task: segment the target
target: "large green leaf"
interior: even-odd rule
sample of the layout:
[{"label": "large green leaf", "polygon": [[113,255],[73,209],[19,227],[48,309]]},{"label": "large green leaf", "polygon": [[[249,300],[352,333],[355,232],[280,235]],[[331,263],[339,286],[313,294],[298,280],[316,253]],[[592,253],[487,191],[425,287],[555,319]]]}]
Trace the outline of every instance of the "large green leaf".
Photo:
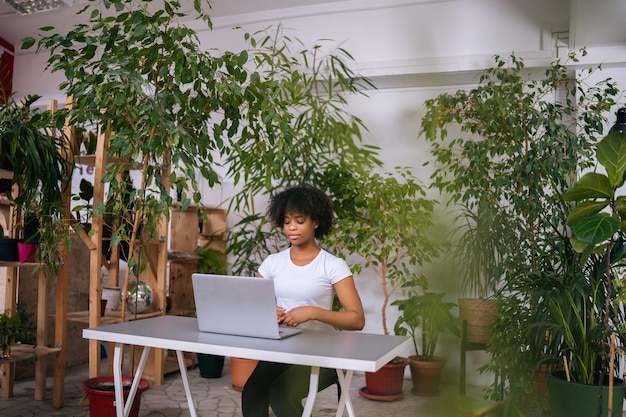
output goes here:
[{"label": "large green leaf", "polygon": [[572,226],[572,230],[574,234],[580,241],[593,245],[598,244],[607,240],[617,232],[620,230],[621,224],[619,216],[613,216],[604,212],[591,215],[585,217]]},{"label": "large green leaf", "polygon": [[571,225],[577,223],[581,219],[589,215],[594,214],[599,212],[609,205],[610,201],[606,200],[599,201],[585,201],[581,203],[571,211],[568,215],[566,220],[566,224]]},{"label": "large green leaf", "polygon": [[572,188],[564,194],[564,199],[567,201],[581,201],[586,199],[599,198],[606,198],[611,199],[613,195],[614,190],[607,176],[593,172],[591,172],[586,174],[576,182]]},{"label": "large green leaf", "polygon": [[623,183],[624,174],[626,171],[626,134],[618,132],[613,132],[606,136],[597,146],[597,158],[600,164],[604,166],[607,172],[608,178],[613,188],[616,188]]}]

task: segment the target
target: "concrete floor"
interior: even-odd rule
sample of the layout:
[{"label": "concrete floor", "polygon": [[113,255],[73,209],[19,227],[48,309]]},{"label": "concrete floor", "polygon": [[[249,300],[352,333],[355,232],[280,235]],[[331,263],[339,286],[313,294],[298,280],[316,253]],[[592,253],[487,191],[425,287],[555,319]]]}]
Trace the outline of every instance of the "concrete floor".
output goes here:
[{"label": "concrete floor", "polygon": [[[360,417],[410,417],[414,416],[427,417],[443,417],[466,416],[458,410],[458,385],[443,385],[441,395],[434,397],[419,397],[411,393],[411,380],[404,380],[403,399],[391,402],[374,401],[361,397],[358,393],[359,389],[364,386],[364,374],[355,374],[351,385],[351,396],[356,415]],[[85,393],[81,388],[81,383],[88,378],[88,366],[68,368],[66,375],[64,408],[54,409],[51,403],[51,390],[52,378],[48,378],[48,393],[45,401],[34,401],[34,380],[28,379],[15,381],[14,396],[9,399],[0,399],[0,416],[11,417],[49,416],[54,417],[85,417],[90,415],[88,405],[83,405]],[[213,379],[201,378],[198,368],[189,368],[188,373],[197,413],[199,417],[241,417],[240,402],[240,393],[232,389],[229,370],[230,364],[227,358],[222,378]],[[179,371],[166,375],[164,383],[160,386],[152,386],[142,394],[139,417],[186,417],[190,415]],[[313,413],[316,417],[332,416],[336,415],[337,393],[334,386],[318,394]],[[468,387],[468,394],[479,396],[481,391],[475,387]]]}]

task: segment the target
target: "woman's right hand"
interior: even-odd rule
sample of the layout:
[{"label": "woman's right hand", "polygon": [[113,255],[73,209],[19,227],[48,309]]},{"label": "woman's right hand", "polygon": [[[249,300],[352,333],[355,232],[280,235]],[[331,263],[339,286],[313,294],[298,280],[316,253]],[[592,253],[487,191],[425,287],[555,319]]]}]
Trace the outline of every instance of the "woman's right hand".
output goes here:
[{"label": "woman's right hand", "polygon": [[286,309],[282,307],[277,306],[276,308],[277,318],[278,323],[281,324],[283,323],[284,318],[286,311]]}]

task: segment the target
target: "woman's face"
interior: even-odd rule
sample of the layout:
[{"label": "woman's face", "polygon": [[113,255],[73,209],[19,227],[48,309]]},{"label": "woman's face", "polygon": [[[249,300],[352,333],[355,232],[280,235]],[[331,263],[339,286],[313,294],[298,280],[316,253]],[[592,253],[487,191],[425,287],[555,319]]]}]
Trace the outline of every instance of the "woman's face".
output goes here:
[{"label": "woman's face", "polygon": [[315,229],[317,228],[318,224],[312,221],[311,217],[295,213],[289,212],[285,214],[283,229],[285,234],[293,246],[298,246],[310,243],[312,240],[314,243],[315,235]]}]

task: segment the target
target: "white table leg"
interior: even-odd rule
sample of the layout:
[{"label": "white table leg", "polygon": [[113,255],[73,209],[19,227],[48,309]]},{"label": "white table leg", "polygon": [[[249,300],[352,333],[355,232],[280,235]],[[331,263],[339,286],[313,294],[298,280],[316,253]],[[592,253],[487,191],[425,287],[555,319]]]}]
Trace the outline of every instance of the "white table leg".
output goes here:
[{"label": "white table leg", "polygon": [[310,382],[309,391],[303,412],[302,417],[310,417],[312,413],[313,406],[316,396],[318,390],[319,380],[320,366],[312,366],[311,369]]},{"label": "white table leg", "polygon": [[346,370],[345,375],[341,369],[336,369],[338,380],[341,390],[341,394],[338,405],[336,417],[340,417],[343,416],[343,411],[345,407],[350,417],[355,417],[353,406],[351,402],[350,395],[349,391],[353,374],[353,370]]},{"label": "white table leg", "polygon": [[124,417],[123,385],[122,370],[123,344],[116,343],[114,347],[114,356],[113,367],[114,381],[115,397],[116,417]]},{"label": "white table leg", "polygon": [[190,416],[195,417],[197,416],[189,384],[183,352],[178,350],[177,349],[176,354],[178,361],[180,372],[181,378],[183,382],[189,408]]},{"label": "white table leg", "polygon": [[149,353],[151,349],[150,347],[144,347],[128,396],[126,403],[124,402],[123,389],[122,361],[124,344],[116,343],[114,349],[114,377],[115,399],[116,413],[117,417],[128,417],[134,400]]}]

